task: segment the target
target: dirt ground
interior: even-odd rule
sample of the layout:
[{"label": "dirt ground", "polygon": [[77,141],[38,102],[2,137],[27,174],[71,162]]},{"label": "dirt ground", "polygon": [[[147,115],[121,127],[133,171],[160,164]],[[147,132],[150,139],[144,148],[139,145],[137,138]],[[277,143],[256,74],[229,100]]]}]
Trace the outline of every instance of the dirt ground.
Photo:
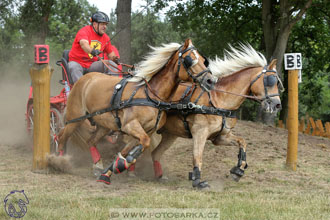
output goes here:
[{"label": "dirt ground", "polygon": [[[234,129],[234,134],[244,137],[247,143],[247,159],[249,167],[241,181],[256,181],[260,184],[267,184],[274,178],[282,179],[280,181],[291,181],[295,176],[300,175],[299,170],[307,169],[310,166],[322,167],[329,170],[330,161],[328,159],[330,155],[330,139],[321,137],[316,137],[309,135],[299,134],[298,159],[297,171],[295,175],[290,172],[286,172],[285,168],[287,145],[287,130],[273,127],[249,121],[239,121]],[[207,180],[215,190],[222,190],[226,182],[232,182],[229,171],[237,162],[238,147],[233,143],[221,146],[215,146],[208,140],[203,155],[203,165],[202,176],[203,180]],[[165,176],[171,181],[179,181],[188,182],[188,173],[192,171],[192,140],[179,138],[164,155],[161,161]],[[82,145],[78,146],[70,141],[68,148],[68,156],[59,160],[55,159],[55,164],[64,169],[64,173],[71,174],[80,178],[85,178],[91,184],[96,181],[92,171],[92,160],[89,151]],[[146,151],[139,159],[136,165],[136,174],[138,179],[149,181],[154,179],[154,173],[151,160],[150,152]],[[104,140],[98,147],[103,158],[104,166],[109,165],[113,160],[115,154],[120,151],[124,145],[120,140],[115,144],[111,144]],[[28,141],[24,144],[18,144],[2,146],[10,149],[11,154],[4,154],[6,161],[14,161],[17,154],[24,154],[32,159],[31,141]],[[125,173],[112,176],[112,186],[123,187],[122,183],[127,181],[128,176],[126,172]],[[326,188],[329,186],[330,176],[323,180],[319,180],[318,187],[324,186]],[[306,182],[314,178],[305,173],[302,178],[306,178]],[[67,175],[61,176],[61,174],[58,178],[66,179]],[[49,172],[59,174],[58,172],[51,169]]]},{"label": "dirt ground", "polygon": [[[13,154],[0,154],[0,162],[4,159],[11,161],[22,151],[29,156],[27,158],[32,159],[32,152],[31,143],[26,135],[25,114],[28,97],[30,82],[27,72],[24,76],[15,78],[11,77],[5,78],[0,82],[0,102],[2,103],[0,113],[0,148],[9,148],[13,150]],[[267,178],[267,176],[279,175],[282,179],[282,174],[271,171],[273,167],[276,169],[284,167],[286,159],[287,139],[287,130],[268,126],[258,123],[247,121],[239,121],[234,130],[234,134],[244,137],[247,143],[247,161],[249,165],[244,178]],[[202,174],[203,178],[210,181],[218,179],[227,179],[230,170],[237,162],[238,148],[234,145],[214,146],[211,142],[207,142],[204,152],[203,159],[203,167]],[[192,171],[192,140],[179,138],[165,154],[162,159],[164,173],[167,177],[182,180],[187,180],[188,176],[188,172]],[[330,155],[330,138],[316,137],[299,133],[298,160],[297,170],[303,169],[309,164],[313,166],[318,165],[323,167],[329,169],[330,162],[328,159]],[[88,150],[83,150],[77,146],[73,146],[68,150],[71,155],[73,170],[69,173],[76,173],[76,171],[85,177],[95,180],[91,170],[92,160]],[[137,164],[137,173],[140,178],[153,178],[153,170],[151,161],[147,151]],[[105,165],[111,162],[114,156],[124,145],[120,142],[113,145],[103,142],[99,147]],[[55,69],[52,78],[51,95],[57,95],[62,87],[57,83],[61,73]],[[329,183],[330,179],[328,175]]]},{"label": "dirt ground", "polygon": [[[244,137],[247,143],[247,161],[249,166],[239,183],[233,182],[228,172],[237,162],[238,146],[230,144],[221,146],[214,146],[209,140],[205,147],[203,159],[202,179],[208,181],[211,186],[211,190],[221,197],[228,196],[221,204],[218,198],[213,200],[213,194],[202,194],[193,193],[191,183],[188,179],[188,173],[192,171],[192,140],[179,138],[163,156],[161,162],[163,166],[164,174],[168,179],[159,183],[153,177],[154,173],[149,153],[145,152],[136,165],[137,178],[131,178],[125,173],[118,175],[113,175],[110,187],[96,182],[96,178],[92,173],[92,160],[88,150],[84,150],[74,144],[68,149],[69,155],[58,162],[63,166],[68,168],[67,163],[72,167],[61,173],[50,170],[47,175],[31,172],[33,154],[31,142],[26,134],[25,120],[24,116],[28,94],[29,82],[23,81],[14,83],[0,83],[1,101],[0,121],[1,125],[0,130],[0,198],[4,198],[12,189],[23,189],[29,192],[34,201],[42,201],[45,196],[49,199],[57,196],[61,202],[70,201],[71,197],[62,197],[58,192],[65,191],[74,195],[82,190],[84,195],[94,198],[96,202],[105,195],[110,196],[117,203],[116,199],[124,195],[128,197],[121,205],[130,206],[130,201],[148,192],[152,192],[144,206],[150,201],[160,206],[162,196],[170,196],[166,192],[182,195],[178,200],[169,200],[168,207],[175,207],[182,200],[182,207],[193,207],[194,200],[184,200],[191,193],[197,198],[203,197],[213,205],[224,207],[221,211],[234,219],[239,219],[234,216],[226,204],[234,204],[240,201],[241,192],[255,191],[253,195],[260,195],[264,204],[274,193],[280,197],[272,201],[280,206],[282,199],[289,203],[293,197],[300,199],[312,198],[312,208],[323,206],[319,210],[324,217],[329,209],[325,207],[315,195],[321,195],[322,202],[329,204],[330,200],[329,190],[330,186],[330,139],[303,134],[299,135],[297,172],[292,172],[285,168],[288,134],[287,130],[248,121],[239,121],[234,129],[234,134]],[[103,141],[98,147],[104,160],[104,165],[108,164],[113,160],[114,156],[123,146],[123,142],[113,144]],[[259,207],[259,197],[254,196],[253,210]],[[299,206],[295,207],[298,213],[307,208]],[[270,206],[265,206],[263,217],[267,214]],[[38,216],[39,209],[28,211]],[[6,215],[0,208],[0,219]],[[53,215],[52,209],[49,209],[49,216]],[[208,207],[205,202],[199,207]],[[55,200],[51,203],[56,205],[59,201]],[[248,206],[243,212],[252,209]],[[279,217],[273,219],[283,219],[283,215]],[[273,209],[272,213],[280,213]],[[285,219],[293,219],[287,215]],[[314,215],[317,211],[309,213]],[[294,206],[294,201],[289,205]],[[289,213],[284,206],[285,212]],[[83,207],[79,205],[78,210]],[[30,219],[41,219],[32,217]],[[251,216],[256,217],[252,212]],[[130,198],[130,193],[134,194]]]},{"label": "dirt ground", "polygon": [[[296,173],[285,170],[287,140],[287,130],[248,121],[238,121],[233,133],[245,138],[248,144],[247,153],[247,159],[249,166],[239,183],[242,187],[256,184],[261,189],[272,185],[283,189],[292,184],[303,185],[303,191],[307,190],[320,191],[321,193],[328,192],[330,183],[330,139],[299,134],[298,164]],[[1,152],[0,157],[1,172],[6,172],[10,175],[0,181],[0,185],[5,186],[9,189],[24,182],[25,188],[33,187],[32,181],[37,181],[41,187],[56,183],[60,186],[80,188],[94,195],[102,196],[104,192],[103,188],[114,195],[119,195],[134,192],[155,181],[150,154],[145,152],[136,165],[137,178],[131,178],[125,173],[112,176],[112,184],[108,186],[97,182],[92,172],[92,160],[88,151],[82,149],[72,144],[69,150],[69,156],[57,162],[66,168],[69,160],[70,169],[66,169],[65,174],[51,171],[46,175],[31,172],[27,167],[32,167],[32,160],[33,154],[30,141],[10,145],[4,144],[0,141]],[[238,148],[234,145],[214,146],[211,142],[207,142],[203,157],[202,179],[209,182],[212,191],[219,192],[229,189],[234,189],[239,185],[230,178],[229,171],[237,162]],[[179,138],[164,155],[161,161],[165,176],[169,179],[156,187],[160,190],[192,189],[191,183],[188,179],[188,172],[192,172],[192,140]],[[123,145],[120,141],[112,146],[104,140],[99,147],[105,165],[111,162],[116,152],[120,150]],[[13,173],[8,170],[18,170]]]}]

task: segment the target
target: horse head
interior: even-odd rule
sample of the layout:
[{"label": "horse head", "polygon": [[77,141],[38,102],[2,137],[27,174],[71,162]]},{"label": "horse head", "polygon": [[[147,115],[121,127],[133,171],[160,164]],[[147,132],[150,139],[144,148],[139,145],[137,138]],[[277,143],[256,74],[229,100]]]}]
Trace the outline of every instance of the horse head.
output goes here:
[{"label": "horse head", "polygon": [[[194,82],[199,84],[204,90],[208,91],[212,89],[217,81],[217,77],[213,76],[208,68],[208,62],[206,58],[199,54],[197,50],[192,43],[191,39],[186,39],[186,40],[183,46],[179,48],[178,52],[176,53],[178,66],[178,75],[180,80]],[[184,68],[180,68],[182,64]]]},{"label": "horse head", "polygon": [[261,72],[258,72],[258,75],[254,78],[252,80],[250,84],[251,88],[251,92],[260,100],[261,100],[261,105],[263,109],[264,110],[271,113],[279,111],[282,107],[281,108],[281,103],[279,91],[279,86],[281,86],[283,90],[283,85],[276,71],[276,65],[277,59],[273,59],[269,65],[264,67]]}]

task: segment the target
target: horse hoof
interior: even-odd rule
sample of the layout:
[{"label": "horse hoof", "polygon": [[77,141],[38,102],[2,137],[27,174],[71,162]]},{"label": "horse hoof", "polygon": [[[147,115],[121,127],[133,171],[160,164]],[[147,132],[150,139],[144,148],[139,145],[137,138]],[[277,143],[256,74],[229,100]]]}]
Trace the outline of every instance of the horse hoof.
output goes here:
[{"label": "horse hoof", "polygon": [[210,186],[207,181],[203,181],[201,182],[200,182],[196,184],[195,185],[193,181],[193,187],[200,190],[206,189],[211,187]]},{"label": "horse hoof", "polygon": [[93,168],[93,173],[95,177],[100,177],[103,171],[103,169],[97,168]]},{"label": "horse hoof", "polygon": [[239,178],[243,176],[244,174],[244,170],[243,170],[238,167],[233,167],[230,171],[231,174],[234,174],[238,176]]},{"label": "horse hoof", "polygon": [[101,174],[98,179],[97,182],[102,182],[108,185],[110,185],[111,184],[110,177],[104,174]]},{"label": "horse hoof", "polygon": [[232,179],[236,182],[240,182],[239,181],[241,177],[235,174],[231,173],[231,174]]}]

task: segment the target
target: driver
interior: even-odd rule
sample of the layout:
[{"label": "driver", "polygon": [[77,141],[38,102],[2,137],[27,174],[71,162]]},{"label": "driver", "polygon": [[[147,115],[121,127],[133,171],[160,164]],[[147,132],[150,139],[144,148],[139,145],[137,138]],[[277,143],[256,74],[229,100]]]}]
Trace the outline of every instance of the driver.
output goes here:
[{"label": "driver", "polygon": [[71,50],[69,54],[69,59],[68,68],[71,75],[74,84],[81,76],[87,73],[92,72],[99,72],[108,73],[109,71],[105,66],[102,61],[98,60],[98,56],[102,57],[105,60],[109,60],[109,59],[118,64],[119,60],[112,48],[110,37],[105,33],[109,22],[109,17],[104,13],[99,11],[94,13],[90,19],[92,25],[88,25],[80,29],[77,33],[72,46]]}]

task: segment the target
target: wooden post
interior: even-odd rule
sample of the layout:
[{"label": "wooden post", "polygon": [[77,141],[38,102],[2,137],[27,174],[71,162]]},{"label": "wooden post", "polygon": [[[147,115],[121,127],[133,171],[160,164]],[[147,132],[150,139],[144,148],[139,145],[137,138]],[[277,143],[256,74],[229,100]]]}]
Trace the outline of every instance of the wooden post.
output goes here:
[{"label": "wooden post", "polygon": [[325,129],[326,137],[330,138],[330,122],[326,122],[325,125]]},{"label": "wooden post", "polygon": [[[50,153],[50,80],[52,73],[52,71],[48,63],[38,63],[37,60],[30,70],[30,75],[32,80],[33,94],[33,104],[34,114],[33,119],[34,123],[33,132],[33,166],[32,170],[35,171],[46,169],[48,164],[47,165],[46,155]],[[45,53],[40,54],[37,49],[44,53],[45,47],[39,47],[45,45],[37,45],[39,46],[36,50],[36,59],[45,60]]]},{"label": "wooden post", "polygon": [[316,122],[316,126],[318,131],[317,136],[325,136],[325,133],[323,125],[321,120],[319,118]]},{"label": "wooden post", "polygon": [[306,134],[310,134],[311,125],[310,120],[307,119],[310,117],[306,116],[307,124],[307,126],[303,133]]},{"label": "wooden post", "polygon": [[311,117],[310,116],[309,120],[311,124],[312,130],[312,136],[316,136],[317,133],[316,126],[314,119]]},{"label": "wooden post", "polygon": [[292,70],[288,71],[288,119],[287,119],[288,137],[287,156],[286,163],[287,167],[295,171],[296,171],[297,162],[298,142],[298,71],[300,70]]}]

